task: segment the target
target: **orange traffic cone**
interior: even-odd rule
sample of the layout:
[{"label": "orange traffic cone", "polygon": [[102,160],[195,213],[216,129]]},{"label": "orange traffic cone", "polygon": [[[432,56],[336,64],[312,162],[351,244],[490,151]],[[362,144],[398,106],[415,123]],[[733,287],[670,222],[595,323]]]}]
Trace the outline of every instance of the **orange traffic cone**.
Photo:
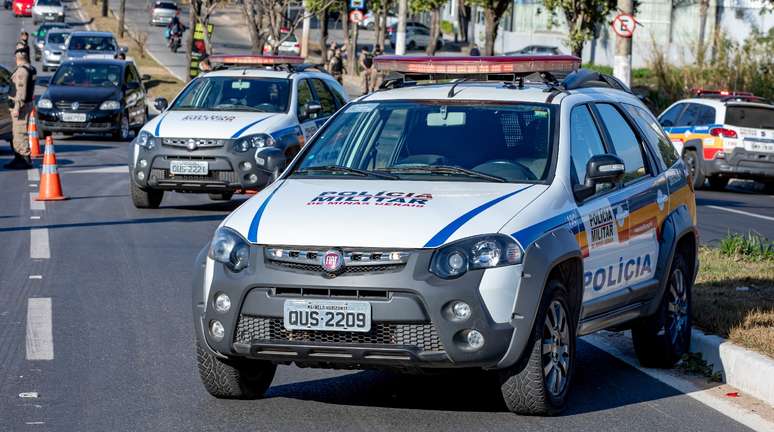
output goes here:
[{"label": "orange traffic cone", "polygon": [[41,157],[39,137],[37,127],[36,112],[34,108],[33,108],[29,118],[28,127],[28,132],[30,152],[30,157],[37,158]]},{"label": "orange traffic cone", "polygon": [[43,163],[39,188],[39,194],[36,201],[48,201],[63,200],[67,199],[62,192],[60,179],[58,174],[53,142],[50,136],[46,138],[46,143]]}]

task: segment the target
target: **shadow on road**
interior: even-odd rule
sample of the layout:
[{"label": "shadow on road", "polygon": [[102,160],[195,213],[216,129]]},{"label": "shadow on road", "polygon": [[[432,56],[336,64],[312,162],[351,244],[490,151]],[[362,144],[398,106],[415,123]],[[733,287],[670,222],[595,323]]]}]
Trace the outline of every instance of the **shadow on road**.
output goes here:
[{"label": "shadow on road", "polygon": [[145,218],[138,218],[112,221],[92,222],[87,222],[60,224],[40,225],[31,226],[30,225],[0,228],[0,232],[26,231],[35,228],[62,229],[88,227],[97,227],[123,225],[139,225],[143,224],[200,222],[205,221],[221,221],[225,215],[202,215],[200,216],[183,216],[167,217]]}]

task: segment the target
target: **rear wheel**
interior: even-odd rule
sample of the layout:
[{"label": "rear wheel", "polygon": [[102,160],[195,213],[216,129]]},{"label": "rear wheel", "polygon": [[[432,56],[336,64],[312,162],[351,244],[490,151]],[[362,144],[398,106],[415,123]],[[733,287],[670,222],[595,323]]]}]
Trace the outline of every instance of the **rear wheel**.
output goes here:
[{"label": "rear wheel", "polygon": [[163,198],[164,190],[144,189],[139,187],[132,181],[130,181],[131,196],[134,206],[137,208],[145,209],[150,208],[155,209],[159,207]]},{"label": "rear wheel", "polygon": [[666,289],[662,301],[656,314],[650,317],[642,319],[632,327],[632,339],[636,354],[642,366],[668,368],[673,366],[689,349],[691,337],[691,290],[692,278],[689,273],[689,267],[684,256],[678,252],[673,261]]},{"label": "rear wheel", "polygon": [[208,193],[209,198],[214,201],[227,201],[231,200],[234,193],[232,192],[225,192],[221,193]]},{"label": "rear wheel", "polygon": [[241,359],[231,359],[227,360],[218,358],[197,341],[197,361],[200,378],[206,389],[213,397],[231,399],[256,399],[261,398],[269,387],[276,371],[276,365],[266,361]]},{"label": "rear wheel", "polygon": [[711,176],[708,178],[709,184],[711,189],[716,190],[724,190],[729,182],[729,178],[722,177],[716,176]]},{"label": "rear wheel", "polygon": [[530,341],[523,359],[510,368],[500,371],[501,392],[506,405],[510,411],[520,414],[531,415],[553,415],[562,411],[566,405],[575,364],[576,325],[569,306],[567,289],[559,280],[553,280],[548,283],[540,309],[536,318]]},{"label": "rear wheel", "polygon": [[687,166],[693,180],[693,185],[695,189],[699,189],[703,187],[705,181],[705,177],[701,170],[697,153],[693,150],[686,150],[683,156],[683,159]]},{"label": "rear wheel", "polygon": [[120,124],[117,130],[112,133],[113,140],[121,141],[125,141],[129,139],[130,133],[130,129],[129,120],[127,115],[125,112],[121,115]]}]

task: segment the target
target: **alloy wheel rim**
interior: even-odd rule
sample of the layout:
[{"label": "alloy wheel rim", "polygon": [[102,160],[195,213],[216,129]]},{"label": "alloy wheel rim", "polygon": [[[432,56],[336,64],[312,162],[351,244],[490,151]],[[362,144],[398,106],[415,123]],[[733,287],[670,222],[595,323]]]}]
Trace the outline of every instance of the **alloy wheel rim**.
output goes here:
[{"label": "alloy wheel rim", "polygon": [[669,298],[667,308],[667,320],[666,327],[671,342],[673,346],[678,346],[681,340],[683,340],[688,327],[688,320],[689,316],[688,305],[688,295],[686,287],[685,280],[682,270],[678,268],[674,270],[670,278],[669,285]]},{"label": "alloy wheel rim", "polygon": [[568,385],[570,367],[570,340],[569,325],[566,310],[560,301],[554,300],[549,306],[544,322],[541,355],[544,379],[548,392],[555,397],[559,397]]},{"label": "alloy wheel rim", "polygon": [[128,120],[125,115],[124,117],[123,115],[121,122],[121,136],[123,139],[127,139],[129,135],[129,127]]}]

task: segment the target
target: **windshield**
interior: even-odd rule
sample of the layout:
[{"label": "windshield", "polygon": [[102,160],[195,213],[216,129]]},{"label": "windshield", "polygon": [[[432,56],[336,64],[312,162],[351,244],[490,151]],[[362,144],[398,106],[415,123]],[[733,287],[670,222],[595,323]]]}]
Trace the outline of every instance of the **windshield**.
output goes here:
[{"label": "windshield", "polygon": [[115,42],[111,36],[84,36],[80,35],[78,36],[73,36],[70,40],[68,47],[69,50],[103,51],[116,51],[116,47]]},{"label": "windshield", "polygon": [[121,81],[122,66],[113,64],[85,64],[75,63],[73,64],[67,64],[59,67],[51,82],[54,85],[65,86],[88,87],[105,87],[118,86]]},{"label": "windshield", "polygon": [[70,33],[56,32],[50,32],[48,35],[48,42],[52,44],[64,44],[66,39],[69,34]]},{"label": "windshield", "polygon": [[157,9],[164,9],[175,10],[178,8],[177,7],[175,3],[163,2],[157,2],[154,7]]},{"label": "windshield", "polygon": [[39,6],[61,6],[61,4],[60,0],[38,0],[36,4]]},{"label": "windshield", "polygon": [[726,116],[725,123],[729,125],[743,127],[765,129],[774,129],[774,108],[740,105],[735,106],[729,105],[726,109]]},{"label": "windshield", "polygon": [[550,165],[553,108],[543,104],[445,104],[441,102],[395,102],[353,104],[337,115],[315,140],[294,171],[294,175],[322,174],[327,166],[330,175],[349,175],[355,170],[375,174],[390,174],[397,178],[442,180],[493,181],[538,181],[547,179]]},{"label": "windshield", "polygon": [[174,110],[207,110],[268,112],[272,113],[287,112],[289,103],[289,94],[290,82],[286,79],[240,77],[203,77],[196,80],[183,91],[170,108]]}]

